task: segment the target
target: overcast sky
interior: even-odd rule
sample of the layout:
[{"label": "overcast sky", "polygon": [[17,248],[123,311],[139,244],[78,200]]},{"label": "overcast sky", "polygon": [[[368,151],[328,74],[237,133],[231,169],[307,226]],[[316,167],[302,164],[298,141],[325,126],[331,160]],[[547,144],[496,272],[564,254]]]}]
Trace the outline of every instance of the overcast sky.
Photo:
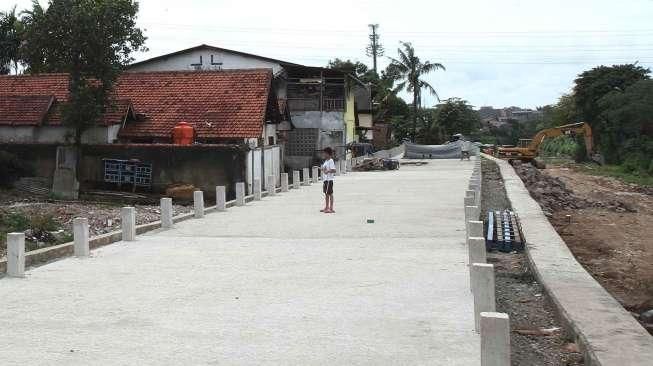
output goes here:
[{"label": "overcast sky", "polygon": [[[441,98],[460,97],[478,107],[483,105],[532,107],[554,103],[561,94],[568,92],[577,74],[596,65],[635,62],[648,67],[653,66],[653,0],[556,0],[538,1],[492,0],[421,1],[415,0],[333,0],[327,1],[293,0],[262,1],[240,0],[140,0],[139,26],[146,30],[149,52],[136,56],[140,60],[198,45],[203,43],[309,65],[323,66],[332,58],[352,59],[371,64],[371,60],[365,56],[369,23],[378,23],[386,56],[395,56],[399,41],[412,41],[418,55],[424,60],[443,63],[447,69],[427,76],[427,80],[437,88]],[[19,9],[25,8],[32,0],[0,0],[0,10],[6,10],[17,4]],[[424,103],[435,104],[435,97],[427,97]],[[379,62],[383,68],[389,62],[384,56]]]}]

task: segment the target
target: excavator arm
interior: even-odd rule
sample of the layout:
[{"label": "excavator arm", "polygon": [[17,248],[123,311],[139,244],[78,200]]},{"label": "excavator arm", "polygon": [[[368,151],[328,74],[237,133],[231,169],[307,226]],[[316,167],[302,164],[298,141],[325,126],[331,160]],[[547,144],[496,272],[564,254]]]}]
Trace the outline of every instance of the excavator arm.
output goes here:
[{"label": "excavator arm", "polygon": [[498,147],[495,152],[495,155],[500,158],[511,160],[533,161],[538,155],[540,146],[547,138],[551,138],[563,135],[567,135],[572,136],[581,135],[585,138],[585,143],[588,157],[592,157],[594,149],[592,130],[588,123],[578,123],[570,124],[542,130],[537,133],[526,147]]}]

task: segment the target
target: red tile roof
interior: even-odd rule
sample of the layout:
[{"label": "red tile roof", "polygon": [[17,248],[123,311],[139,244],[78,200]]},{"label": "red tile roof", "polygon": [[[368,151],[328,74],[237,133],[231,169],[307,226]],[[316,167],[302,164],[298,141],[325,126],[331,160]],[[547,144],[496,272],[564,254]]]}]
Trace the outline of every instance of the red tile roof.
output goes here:
[{"label": "red tile roof", "polygon": [[[145,118],[129,122],[120,132],[120,136],[126,138],[150,138],[169,139],[174,126],[183,120],[195,126],[197,139],[206,140],[241,138],[256,138],[261,136],[271,89],[272,74],[270,69],[252,69],[248,70],[123,73],[117,82],[114,94],[116,99],[104,117],[103,124],[122,123],[128,113],[136,111]],[[45,75],[13,76],[0,76],[0,100],[8,100],[10,96],[33,97],[42,96],[55,96],[55,105],[46,116],[44,123],[55,125],[61,124],[60,106],[68,100],[68,79],[66,74],[49,74]],[[16,106],[17,101],[7,102],[7,108],[26,109],[30,106]]]},{"label": "red tile roof", "polygon": [[267,108],[272,76],[271,69],[252,69],[246,70],[167,72],[123,73],[117,85],[117,93],[119,97],[131,100],[137,112],[146,116],[146,121],[130,123],[120,132],[120,136],[129,138],[142,137],[170,138],[174,126],[178,123],[184,121],[194,125],[197,139],[244,138],[256,138],[261,136]]},{"label": "red tile roof", "polygon": [[26,96],[0,96],[0,125],[11,126],[30,126],[42,124],[55,99],[53,95],[47,96],[39,96],[30,95]]}]

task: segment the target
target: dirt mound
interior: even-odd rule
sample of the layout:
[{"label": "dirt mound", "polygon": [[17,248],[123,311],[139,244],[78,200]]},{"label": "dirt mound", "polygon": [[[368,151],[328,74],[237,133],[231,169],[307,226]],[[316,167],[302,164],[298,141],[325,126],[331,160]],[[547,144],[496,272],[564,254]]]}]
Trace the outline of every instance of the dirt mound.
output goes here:
[{"label": "dirt mound", "polygon": [[600,200],[595,200],[579,197],[559,178],[551,176],[529,164],[521,164],[515,161],[514,166],[515,170],[525,184],[531,195],[534,198],[539,202],[547,216],[551,216],[553,212],[563,210],[590,208],[603,208],[617,212],[636,212],[637,210],[630,204],[621,200],[612,199]]}]

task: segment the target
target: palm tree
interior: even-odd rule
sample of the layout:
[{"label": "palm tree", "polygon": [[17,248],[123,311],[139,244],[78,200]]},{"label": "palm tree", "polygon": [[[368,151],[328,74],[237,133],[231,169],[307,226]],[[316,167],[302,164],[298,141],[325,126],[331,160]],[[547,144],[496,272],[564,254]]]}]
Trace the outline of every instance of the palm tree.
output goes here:
[{"label": "palm tree", "polygon": [[400,42],[403,47],[398,49],[398,59],[390,58],[391,62],[391,66],[397,74],[398,80],[404,80],[396,86],[395,91],[405,90],[413,93],[413,116],[412,139],[415,142],[418,115],[417,113],[421,100],[421,93],[423,89],[427,90],[439,100],[439,96],[435,90],[426,80],[419,79],[424,75],[437,70],[445,70],[445,68],[441,63],[421,62],[418,56],[415,55],[415,51],[411,43],[407,42]]}]

